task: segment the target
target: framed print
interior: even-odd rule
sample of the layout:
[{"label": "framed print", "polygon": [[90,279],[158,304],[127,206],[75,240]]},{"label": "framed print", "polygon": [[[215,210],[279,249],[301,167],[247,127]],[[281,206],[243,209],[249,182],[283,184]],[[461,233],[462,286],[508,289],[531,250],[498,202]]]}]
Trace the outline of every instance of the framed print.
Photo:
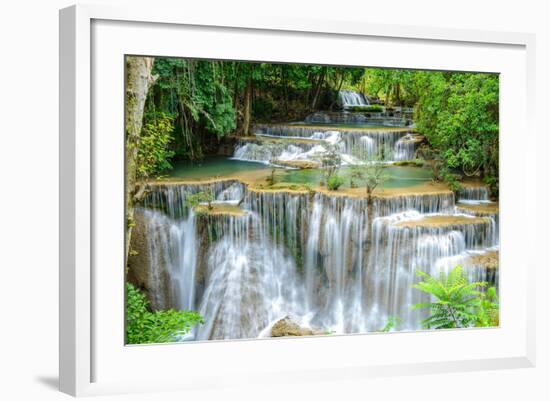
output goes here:
[{"label": "framed print", "polygon": [[534,149],[515,146],[517,132],[532,140],[534,38],[530,35],[284,19],[238,21],[78,5],[61,11],[60,150],[61,157],[60,370],[61,390],[74,395],[178,389],[286,381],[534,366],[533,268],[536,259],[529,236],[535,213],[525,189],[534,187]]}]

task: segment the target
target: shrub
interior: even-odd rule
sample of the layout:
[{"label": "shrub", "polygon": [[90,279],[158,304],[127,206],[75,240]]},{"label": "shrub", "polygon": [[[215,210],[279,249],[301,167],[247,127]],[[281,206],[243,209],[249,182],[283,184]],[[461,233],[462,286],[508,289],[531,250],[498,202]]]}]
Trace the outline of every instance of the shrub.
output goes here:
[{"label": "shrub", "polygon": [[327,181],[327,186],[329,190],[336,191],[344,183],[344,179],[336,175],[333,175],[329,177]]},{"label": "shrub", "polygon": [[200,314],[190,311],[182,311],[170,310],[153,312],[149,311],[149,303],[144,294],[143,294],[131,284],[127,282],[126,287],[126,336],[128,344],[160,343],[174,341],[178,335],[182,335],[188,333],[195,325],[204,323],[203,319]]}]

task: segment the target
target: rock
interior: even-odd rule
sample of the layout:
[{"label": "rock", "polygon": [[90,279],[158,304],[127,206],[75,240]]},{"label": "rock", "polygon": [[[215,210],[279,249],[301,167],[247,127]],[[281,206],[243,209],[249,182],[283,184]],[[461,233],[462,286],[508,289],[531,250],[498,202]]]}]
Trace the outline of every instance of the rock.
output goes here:
[{"label": "rock", "polygon": [[280,166],[287,167],[302,169],[313,169],[318,168],[320,167],[320,163],[314,161],[294,160],[275,160],[274,159],[273,164]]},{"label": "rock", "polygon": [[[150,306],[153,311],[167,309],[176,306],[172,291],[172,286],[168,272],[164,264],[160,272],[159,285],[161,287],[154,290],[150,270],[152,256],[150,255],[147,240],[147,222],[143,214],[137,209],[134,215],[134,221],[135,225],[132,230],[130,245],[130,252],[128,258],[126,280],[142,291],[150,301]],[[154,291],[160,292],[161,296],[153,296]]]},{"label": "rock", "polygon": [[476,266],[480,266],[485,268],[489,270],[493,270],[498,269],[499,265],[499,251],[491,251],[484,254],[471,256],[468,261],[471,265]]},{"label": "rock", "polygon": [[308,328],[303,328],[289,317],[287,316],[274,324],[271,330],[271,337],[298,336],[305,336],[314,335],[314,331]]}]

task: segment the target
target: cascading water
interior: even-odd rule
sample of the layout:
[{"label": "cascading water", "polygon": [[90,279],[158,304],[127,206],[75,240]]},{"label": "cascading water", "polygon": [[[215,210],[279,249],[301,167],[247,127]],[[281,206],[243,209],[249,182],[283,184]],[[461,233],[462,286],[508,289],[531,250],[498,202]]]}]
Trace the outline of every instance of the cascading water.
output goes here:
[{"label": "cascading water", "polygon": [[354,91],[346,90],[340,90],[338,94],[341,105],[345,109],[355,106],[365,106],[370,105],[364,95]]},{"label": "cascading water", "polygon": [[[275,160],[290,161],[296,160],[307,161],[315,161],[321,153],[326,152],[326,144],[335,145],[341,154],[343,161],[347,164],[355,164],[359,162],[354,156],[359,152],[367,158],[377,158],[381,157],[382,161],[391,161],[410,160],[414,158],[415,146],[416,142],[408,132],[400,130],[379,130],[341,129],[284,125],[261,125],[256,128],[256,136],[260,138],[278,138],[283,141],[276,143],[268,141],[247,141],[241,140],[236,146],[233,158],[239,160],[256,161],[268,164],[276,164]],[[304,138],[312,142],[303,142]]]},{"label": "cascading water", "polygon": [[300,301],[303,299],[302,288],[296,284],[298,280],[295,264],[292,258],[286,255],[284,249],[276,244],[262,228],[262,222],[255,213],[239,217],[229,216],[215,223],[217,232],[223,233],[220,239],[213,245],[208,254],[207,286],[204,292],[199,310],[207,324],[198,328],[196,335],[199,340],[216,339],[228,339],[257,337],[262,330],[273,321],[281,318],[288,314],[303,315]]},{"label": "cascading water", "polygon": [[394,159],[399,161],[402,160],[410,160],[414,159],[415,153],[415,142],[411,134],[407,134],[401,138],[396,142],[395,147]]},{"label": "cascading water", "polygon": [[459,201],[464,203],[469,202],[485,202],[489,200],[489,189],[485,186],[464,186],[459,189]]},{"label": "cascading water", "polygon": [[[376,198],[370,208],[366,199],[294,192],[249,190],[235,179],[205,184],[156,185],[144,203],[143,212],[146,221],[152,283],[149,295],[160,309],[172,307],[199,311],[206,322],[185,339],[220,339],[251,338],[266,335],[275,321],[289,315],[302,325],[322,332],[353,333],[380,330],[391,316],[399,316],[402,322],[400,329],[409,330],[419,329],[424,313],[410,310],[412,304],[426,301],[426,295],[410,287],[417,280],[415,271],[419,269],[434,274],[448,270],[459,263],[464,265],[472,280],[485,280],[498,285],[498,274],[473,262],[471,257],[498,250],[498,233],[495,218],[475,216],[457,212],[453,192]],[[188,194],[211,190],[218,202],[240,204],[242,214],[197,215],[185,205]]]}]

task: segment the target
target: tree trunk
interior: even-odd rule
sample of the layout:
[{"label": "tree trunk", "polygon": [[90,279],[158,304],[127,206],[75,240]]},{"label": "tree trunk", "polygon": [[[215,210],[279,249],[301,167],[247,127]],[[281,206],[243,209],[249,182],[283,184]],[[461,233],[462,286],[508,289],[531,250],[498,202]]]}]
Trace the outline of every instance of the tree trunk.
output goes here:
[{"label": "tree trunk", "polygon": [[142,127],[144,109],[148,91],[155,79],[151,74],[154,58],[129,56],[126,60],[126,85],[125,108],[126,151],[126,226],[125,249],[126,261],[128,257],[131,234],[134,218],[134,210],[135,196],[139,193],[143,192],[137,180],[137,165],[138,149]]},{"label": "tree trunk", "polygon": [[289,104],[288,106],[289,99],[288,92],[288,84],[286,75],[285,70],[283,65],[281,65],[281,70],[280,68],[281,74],[281,78],[283,85],[283,102],[285,115],[288,119]]},{"label": "tree trunk", "polygon": [[324,82],[326,71],[326,66],[322,71],[320,75],[316,86],[316,90],[314,96],[311,107],[311,111],[315,111],[315,110],[318,100],[322,86]]},{"label": "tree trunk", "polygon": [[[337,89],[337,93],[339,93],[343,85],[345,75],[346,74],[342,73],[339,84]],[[329,107],[329,110],[332,110],[336,103],[338,99],[338,95],[332,102]]]},{"label": "tree trunk", "polygon": [[373,240],[373,232],[374,212],[372,190],[371,188],[367,187],[367,217],[368,221],[367,228],[367,242],[369,245],[369,253],[372,248]]},{"label": "tree trunk", "polygon": [[402,106],[401,95],[401,88],[399,83],[396,83],[395,86],[395,95],[396,103],[398,106]]},{"label": "tree trunk", "polygon": [[249,136],[250,130],[251,111],[252,95],[252,79],[250,75],[247,79],[247,82],[245,94],[244,114],[243,123],[243,136]]}]

